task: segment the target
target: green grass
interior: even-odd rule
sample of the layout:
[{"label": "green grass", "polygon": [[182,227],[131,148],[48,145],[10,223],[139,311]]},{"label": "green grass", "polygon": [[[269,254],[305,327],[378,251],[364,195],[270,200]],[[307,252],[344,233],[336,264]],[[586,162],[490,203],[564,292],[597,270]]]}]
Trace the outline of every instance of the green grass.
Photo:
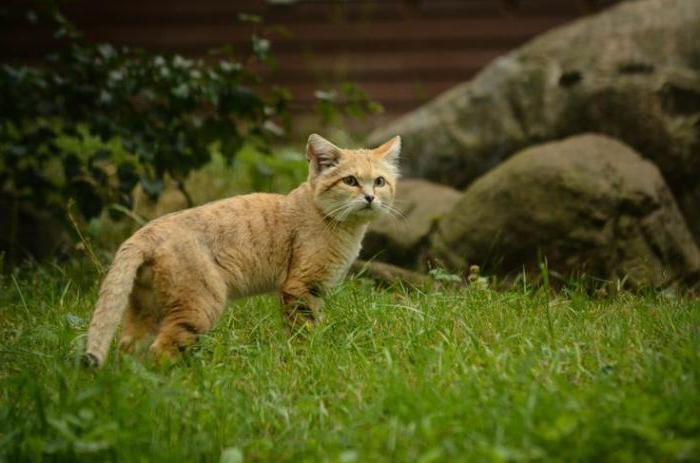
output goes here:
[{"label": "green grass", "polygon": [[94,373],[75,366],[96,294],[95,276],[73,264],[72,271],[46,265],[3,280],[0,289],[0,461],[170,461],[241,461],[402,461],[423,463],[445,461],[676,461],[700,459],[700,301],[689,297],[651,293],[595,299],[575,289],[563,289],[550,302],[541,288],[495,292],[475,289],[449,290],[379,289],[363,278],[350,280],[328,299],[327,322],[306,340],[287,341],[274,296],[233,302],[216,328],[181,362],[165,372],[124,356]]}]

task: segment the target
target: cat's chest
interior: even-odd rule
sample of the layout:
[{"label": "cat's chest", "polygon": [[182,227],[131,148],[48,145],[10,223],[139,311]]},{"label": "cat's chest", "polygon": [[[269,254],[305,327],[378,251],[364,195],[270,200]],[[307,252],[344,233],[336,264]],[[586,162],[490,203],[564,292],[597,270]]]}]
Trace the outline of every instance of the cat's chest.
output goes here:
[{"label": "cat's chest", "polygon": [[294,259],[296,264],[292,266],[302,273],[301,279],[315,282],[327,288],[335,286],[346,274],[350,266],[358,255],[361,247],[362,234],[348,235],[336,236],[318,236],[304,241],[305,244]]},{"label": "cat's chest", "polygon": [[352,263],[358,257],[361,247],[361,236],[348,241],[331,243],[328,250],[324,264],[324,268],[321,272],[326,285],[330,286],[334,286],[345,277]]}]

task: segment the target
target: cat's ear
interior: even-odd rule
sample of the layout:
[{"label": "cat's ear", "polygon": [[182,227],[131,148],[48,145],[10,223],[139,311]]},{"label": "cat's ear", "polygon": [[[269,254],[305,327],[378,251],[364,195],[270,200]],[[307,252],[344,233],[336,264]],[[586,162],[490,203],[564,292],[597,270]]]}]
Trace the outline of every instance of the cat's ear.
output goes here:
[{"label": "cat's ear", "polygon": [[337,164],[341,155],[341,149],[322,137],[316,134],[311,134],[307,142],[306,149],[306,155],[309,165],[309,178],[312,178],[329,168]]},{"label": "cat's ear", "polygon": [[399,157],[401,149],[401,138],[397,135],[382,145],[377,148],[373,150],[376,156],[393,165],[398,166]]}]

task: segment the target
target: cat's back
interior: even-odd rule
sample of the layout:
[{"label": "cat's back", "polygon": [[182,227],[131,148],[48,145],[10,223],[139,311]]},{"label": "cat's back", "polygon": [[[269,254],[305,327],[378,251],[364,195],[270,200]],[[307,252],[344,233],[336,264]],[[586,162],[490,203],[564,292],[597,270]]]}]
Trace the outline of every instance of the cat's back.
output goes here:
[{"label": "cat's back", "polygon": [[235,282],[235,295],[246,295],[269,291],[278,286],[288,266],[293,227],[288,218],[287,196],[265,193],[253,193],[228,198],[170,214],[152,221],[137,232],[131,239],[142,242],[147,241],[147,259],[156,262],[198,262],[200,265],[190,265],[192,269],[203,264],[212,265],[229,281]]},{"label": "cat's back", "polygon": [[231,240],[254,245],[267,233],[281,233],[290,226],[287,213],[286,196],[272,193],[249,193],[219,200],[195,207],[167,214],[151,221],[138,230],[127,242],[137,242],[143,247],[153,249],[178,242],[195,241],[208,246],[229,245]]},{"label": "cat's back", "polygon": [[269,193],[253,193],[236,196],[202,206],[200,210],[196,211],[191,219],[193,225],[208,234],[213,233],[219,233],[229,236],[234,235],[245,235],[251,244],[255,243],[257,236],[263,233],[272,233],[281,231],[288,226],[287,211],[287,199],[284,195]]},{"label": "cat's back", "polygon": [[275,216],[281,215],[284,208],[285,196],[271,193],[249,193],[251,194],[238,195],[204,204],[199,206],[170,213],[157,218],[145,225],[140,231],[152,231],[168,232],[167,235],[189,231],[194,232],[209,232],[222,227],[229,227],[244,224],[249,221],[260,217],[269,219],[271,223]]},{"label": "cat's back", "polygon": [[227,280],[232,282],[233,295],[247,295],[270,291],[278,287],[284,279],[289,264],[291,245],[294,232],[294,225],[290,219],[288,200],[286,196],[266,193],[255,193],[231,198],[210,205],[200,211],[198,220],[205,228],[201,230],[201,234],[206,240],[207,246],[218,266],[227,276]]}]

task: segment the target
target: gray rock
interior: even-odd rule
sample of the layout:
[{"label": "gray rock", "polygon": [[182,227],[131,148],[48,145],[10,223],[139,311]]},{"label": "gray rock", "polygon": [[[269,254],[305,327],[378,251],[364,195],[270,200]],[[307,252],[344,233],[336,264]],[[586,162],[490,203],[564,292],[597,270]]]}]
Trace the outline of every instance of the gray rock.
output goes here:
[{"label": "gray rock", "polygon": [[536,269],[542,256],[547,258],[550,269],[563,274],[582,273],[603,278],[626,278],[635,285],[663,286],[679,280],[695,281],[700,271],[700,253],[668,187],[656,166],[641,157],[626,145],[605,136],[588,134],[530,148],[518,153],[471,184],[451,211],[440,222],[432,238],[431,254],[450,268],[461,270],[474,263],[505,273]]},{"label": "gray rock", "polygon": [[391,216],[387,216],[371,224],[363,243],[362,257],[368,259],[374,258],[395,264],[413,268],[420,266],[421,252],[427,248],[429,234],[433,231],[435,223],[451,209],[461,196],[460,192],[451,188],[420,179],[403,179],[398,182],[394,206],[399,213]]},{"label": "gray rock", "polygon": [[376,131],[370,137],[371,144],[397,134],[402,135],[402,168],[406,175],[426,178],[461,189],[517,151],[533,144],[586,132],[604,133],[624,141],[658,166],[674,193],[696,237],[700,238],[700,97],[700,0],[640,0],[623,4],[544,34],[488,66],[471,81],[455,87],[419,109]]}]

